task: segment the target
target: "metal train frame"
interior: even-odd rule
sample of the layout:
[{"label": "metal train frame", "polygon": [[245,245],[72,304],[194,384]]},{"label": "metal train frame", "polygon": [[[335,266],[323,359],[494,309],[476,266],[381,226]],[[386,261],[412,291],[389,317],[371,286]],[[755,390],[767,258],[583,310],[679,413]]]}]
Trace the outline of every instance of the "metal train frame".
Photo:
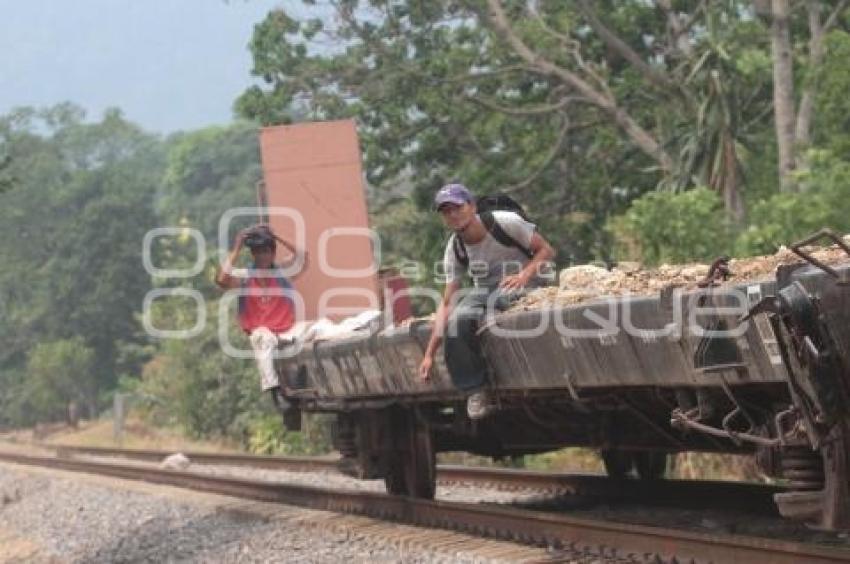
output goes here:
[{"label": "metal train frame", "polygon": [[[775,496],[780,514],[829,529],[850,527],[850,494],[848,490],[850,448],[850,247],[826,229],[791,247],[804,261],[779,268],[772,279],[740,284],[711,285],[691,292],[671,287],[657,296],[617,297],[574,305],[505,313],[489,319],[480,336],[491,374],[490,388],[499,408],[485,420],[471,421],[466,414],[463,394],[454,388],[441,358],[435,364],[434,377],[424,382],[416,374],[430,330],[429,323],[416,323],[350,338],[307,344],[296,356],[276,361],[284,395],[295,408],[287,414],[290,426],[297,426],[302,411],[336,413],[334,440],[346,472],[364,479],[383,478],[390,493],[428,498],[434,496],[436,452],[463,451],[497,458],[548,451],[568,446],[585,446],[600,450],[608,473],[620,477],[634,472],[640,480],[662,478],[669,453],[700,451],[753,455],[763,473],[786,481],[791,490]],[[825,237],[848,253],[848,263],[833,267],[821,264],[804,247]]]}]

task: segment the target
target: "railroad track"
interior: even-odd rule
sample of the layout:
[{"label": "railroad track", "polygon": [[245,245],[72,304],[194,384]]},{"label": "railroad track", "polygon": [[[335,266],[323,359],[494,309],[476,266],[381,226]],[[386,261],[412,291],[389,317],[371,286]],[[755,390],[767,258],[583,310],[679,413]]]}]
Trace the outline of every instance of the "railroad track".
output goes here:
[{"label": "railroad track", "polygon": [[18,464],[47,467],[67,471],[91,473],[167,485],[261,501],[282,503],[313,509],[352,514],[428,527],[459,531],[531,545],[562,547],[565,559],[575,558],[576,554],[635,562],[707,562],[826,563],[850,562],[850,550],[763,538],[700,533],[571,517],[521,509],[451,502],[418,500],[380,494],[226,478],[133,465],[87,461],[70,458],[0,453],[0,460]]},{"label": "railroad track", "polygon": [[[630,479],[616,480],[597,474],[564,474],[516,469],[446,465],[439,465],[437,479],[440,485],[469,485],[502,491],[532,492],[552,498],[556,496],[574,503],[582,503],[604,500],[626,501],[637,504],[677,507],[692,507],[728,509],[738,509],[770,515],[778,515],[771,496],[786,490],[782,486],[701,480],[680,480],[638,481]],[[325,457],[275,456],[194,452],[183,452],[193,464],[233,466],[304,472],[327,471],[336,472],[339,459]],[[41,445],[55,450],[58,456],[85,455],[99,457],[113,457],[158,463],[173,452],[156,450]]]}]

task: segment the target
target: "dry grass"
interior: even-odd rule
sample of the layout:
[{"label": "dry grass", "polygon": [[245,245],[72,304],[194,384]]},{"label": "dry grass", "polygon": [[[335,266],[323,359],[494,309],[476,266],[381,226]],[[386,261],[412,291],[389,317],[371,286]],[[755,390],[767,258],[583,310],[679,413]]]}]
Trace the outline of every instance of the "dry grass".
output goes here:
[{"label": "dry grass", "polygon": [[442,453],[438,454],[438,462],[442,464],[452,464],[491,467],[517,467],[535,470],[555,472],[603,472],[603,466],[600,458],[594,450],[578,447],[572,447],[546,453],[513,458],[506,458],[496,461],[490,458],[460,452]]},{"label": "dry grass", "polygon": [[192,440],[182,435],[179,429],[151,427],[138,418],[131,415],[125,423],[123,441],[115,442],[112,419],[104,419],[93,421],[82,421],[77,429],[64,426],[58,426],[6,433],[2,437],[19,443],[40,442],[62,445],[100,447],[113,447],[175,451],[236,452],[240,450],[237,444],[224,441]]},{"label": "dry grass", "polygon": [[[506,459],[495,461],[489,458],[462,453],[440,453],[439,462],[445,464],[459,464],[477,466],[521,467],[535,470],[566,473],[575,472],[604,472],[604,466],[601,459],[595,450],[581,447],[572,447],[541,454],[525,456],[518,460]],[[737,455],[691,452],[676,454],[668,467],[668,477],[680,479],[743,481],[762,482],[767,481],[766,477],[758,470],[752,457]]]},{"label": "dry grass", "polygon": [[692,452],[676,454],[670,477],[685,479],[701,479],[764,482],[769,481],[758,469],[752,456]]}]

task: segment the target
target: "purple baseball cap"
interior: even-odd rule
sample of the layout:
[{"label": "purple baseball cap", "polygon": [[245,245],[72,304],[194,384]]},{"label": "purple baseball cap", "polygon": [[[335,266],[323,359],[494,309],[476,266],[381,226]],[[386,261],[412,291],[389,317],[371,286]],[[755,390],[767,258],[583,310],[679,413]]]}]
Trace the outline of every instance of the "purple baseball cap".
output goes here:
[{"label": "purple baseball cap", "polygon": [[473,197],[471,193],[464,185],[457,183],[444,185],[436,194],[434,200],[434,209],[437,210],[444,204],[449,203],[457,205],[462,205],[473,201]]}]

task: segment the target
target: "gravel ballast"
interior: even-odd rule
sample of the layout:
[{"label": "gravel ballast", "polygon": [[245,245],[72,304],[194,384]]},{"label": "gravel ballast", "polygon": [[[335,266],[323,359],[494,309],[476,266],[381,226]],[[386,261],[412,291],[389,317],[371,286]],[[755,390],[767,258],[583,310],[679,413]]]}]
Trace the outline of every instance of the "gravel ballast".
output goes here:
[{"label": "gravel ballast", "polygon": [[[382,493],[387,491],[383,480],[363,480],[347,476],[334,470],[300,471],[282,469],[270,469],[211,464],[200,464],[192,462],[191,457],[186,457],[188,464],[183,470],[218,477],[234,478],[296,485]],[[435,500],[472,503],[498,503],[507,504],[538,501],[543,494],[533,488],[522,491],[504,491],[472,483],[447,485],[437,484]],[[122,458],[90,455],[75,455],[75,458],[82,460],[153,468],[162,467],[161,464]]]},{"label": "gravel ballast", "polygon": [[[427,544],[404,544],[395,540],[422,534],[421,530],[399,525],[387,525],[376,535],[359,534],[358,529],[376,528],[361,517],[341,518],[326,513],[279,505],[241,501],[232,498],[107,478],[27,468],[0,463],[0,561],[53,562],[437,562],[499,562],[505,558],[481,558],[461,540],[451,551],[429,549]],[[546,553],[542,550],[516,547],[517,551],[538,551],[538,558]],[[509,553],[512,545],[502,543]]]}]

